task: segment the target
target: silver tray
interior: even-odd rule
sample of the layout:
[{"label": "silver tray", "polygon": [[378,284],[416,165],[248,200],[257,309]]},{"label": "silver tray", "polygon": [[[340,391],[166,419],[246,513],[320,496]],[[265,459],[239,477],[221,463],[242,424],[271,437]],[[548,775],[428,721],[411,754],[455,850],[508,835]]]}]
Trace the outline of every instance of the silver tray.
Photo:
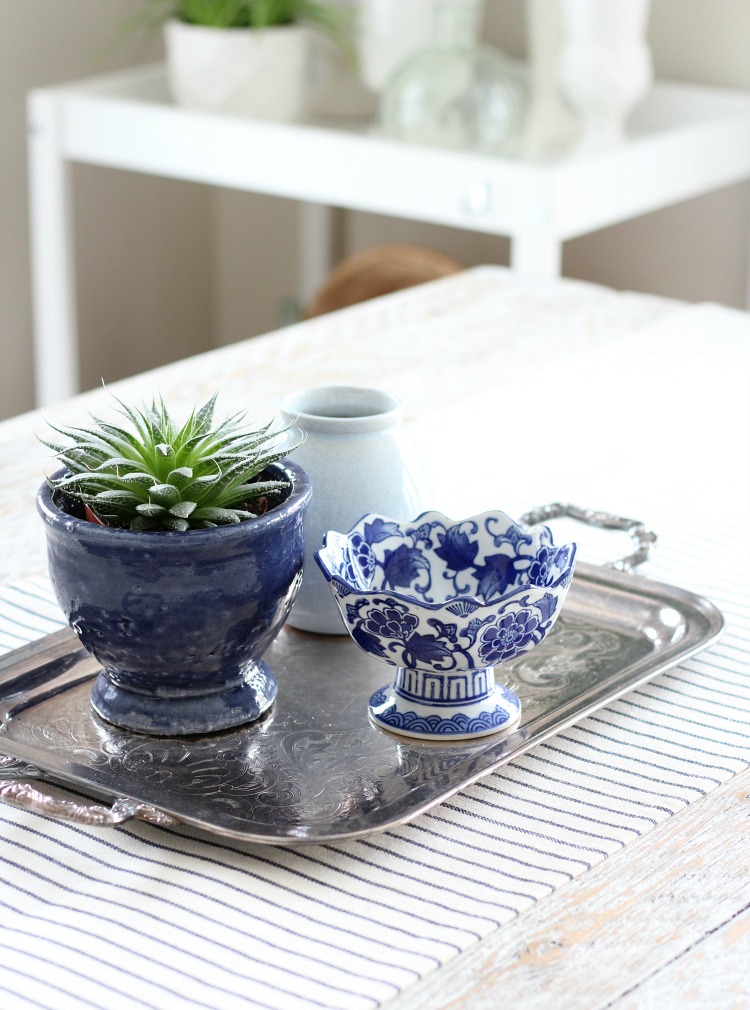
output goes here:
[{"label": "silver tray", "polygon": [[[89,707],[89,692],[99,668],[67,628],[0,660],[0,753],[0,799],[54,816],[104,826],[135,818],[173,827],[185,825],[246,842],[284,845],[356,838],[404,823],[582,718],[714,642],[723,630],[723,616],[710,602],[687,591],[608,568],[579,563],[559,622],[541,645],[503,668],[504,678],[523,700],[522,720],[515,729],[473,741],[440,742],[408,740],[378,728],[368,720],[367,698],[388,679],[388,667],[359,650],[348,637],[318,636],[285,628],[265,656],[278,678],[280,695],[268,718],[246,727],[204,737],[153,738],[118,730],[99,719]],[[59,799],[20,779],[37,778],[73,786],[112,805]],[[649,549],[643,543],[637,562]]]}]

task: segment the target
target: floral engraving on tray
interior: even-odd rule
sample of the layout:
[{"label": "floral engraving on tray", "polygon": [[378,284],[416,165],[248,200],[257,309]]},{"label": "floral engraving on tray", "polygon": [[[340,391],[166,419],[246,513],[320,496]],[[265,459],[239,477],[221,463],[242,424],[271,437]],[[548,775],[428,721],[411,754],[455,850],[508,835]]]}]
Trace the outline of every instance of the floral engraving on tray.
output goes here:
[{"label": "floral engraving on tray", "polygon": [[570,618],[563,614],[549,639],[533,652],[521,657],[505,668],[509,684],[523,700],[524,709],[528,712],[530,708],[549,707],[549,695],[554,694],[572,696],[599,682],[608,672],[622,666],[625,659],[624,652],[637,647],[637,643],[610,630]]},{"label": "floral engraving on tray", "polygon": [[[67,712],[31,728],[31,735],[47,751],[70,756],[69,769],[116,792],[126,793],[137,783],[138,794],[157,806],[236,830],[252,828],[262,831],[264,823],[277,829],[302,823],[332,825],[357,819],[407,795],[410,789],[425,779],[419,754],[399,747],[398,756],[399,777],[393,773],[392,743],[377,735],[363,748],[361,732],[333,729],[326,731],[299,728],[295,712],[289,712],[290,725],[273,733],[261,725],[192,740],[145,738],[108,726],[93,715],[90,720],[72,719]],[[88,704],[87,692],[81,692],[76,709]]]}]

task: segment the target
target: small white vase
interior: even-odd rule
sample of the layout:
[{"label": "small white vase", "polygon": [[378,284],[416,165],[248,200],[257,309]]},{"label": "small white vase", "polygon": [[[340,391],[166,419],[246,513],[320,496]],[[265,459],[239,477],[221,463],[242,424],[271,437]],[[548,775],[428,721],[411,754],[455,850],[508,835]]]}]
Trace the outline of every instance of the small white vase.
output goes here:
[{"label": "small white vase", "polygon": [[605,150],[621,143],[624,138],[627,118],[645,95],[653,79],[652,58],[646,39],[646,32],[650,0],[562,0],[563,28],[563,45],[560,66],[560,81],[562,92],[579,119],[581,132],[577,147],[579,151]]},{"label": "small white vase", "polygon": [[280,25],[260,29],[207,27],[170,19],[164,27],[168,82],[176,103],[195,110],[228,113],[269,120],[293,121],[304,113],[308,71],[309,29],[300,25]]},{"label": "small white vase", "polygon": [[324,534],[330,530],[346,533],[367,512],[376,512],[400,520],[411,520],[428,508],[428,483],[419,460],[416,446],[402,420],[400,403],[396,397],[377,389],[349,386],[329,386],[289,393],[282,401],[279,414],[288,422],[294,421],[308,436],[293,458],[311,477],[313,496],[305,518],[305,556],[303,581],[287,623],[302,630],[328,634],[346,634],[346,629],[313,554],[322,546]]}]

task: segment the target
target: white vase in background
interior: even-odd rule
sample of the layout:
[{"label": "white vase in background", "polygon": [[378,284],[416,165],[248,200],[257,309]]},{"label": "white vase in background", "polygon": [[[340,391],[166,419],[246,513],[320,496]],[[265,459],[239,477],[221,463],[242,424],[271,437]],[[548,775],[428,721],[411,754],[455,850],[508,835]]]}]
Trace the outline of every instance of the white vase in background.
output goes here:
[{"label": "white vase in background", "polygon": [[293,459],[309,474],[313,487],[313,494],[305,519],[305,556],[303,581],[288,620],[289,625],[303,630],[327,634],[345,634],[346,630],[314,555],[322,545],[324,535],[329,529],[345,533],[367,512],[376,512],[395,519],[410,520],[429,507],[427,479],[424,475],[416,447],[401,418],[401,405],[397,398],[382,390],[351,386],[328,386],[289,393],[280,404],[280,415],[288,422],[294,422],[307,434],[306,441],[295,451]]},{"label": "white vase in background", "polygon": [[433,36],[433,0],[360,0],[358,36],[357,44],[361,76],[364,84],[377,95],[383,89],[394,71],[407,59],[415,53],[430,46]]},{"label": "white vase in background", "polygon": [[650,0],[562,0],[563,40],[560,68],[560,83],[563,94],[578,117],[581,130],[577,148],[584,151],[604,150],[621,143],[624,138],[627,118],[644,97],[653,79],[652,60],[646,37]]},{"label": "white vase in background", "polygon": [[310,30],[298,24],[271,26],[262,29],[209,27],[172,20],[164,25],[164,34],[168,80],[171,92],[177,103],[195,110],[229,113],[270,120],[293,121],[303,114],[306,103]]}]

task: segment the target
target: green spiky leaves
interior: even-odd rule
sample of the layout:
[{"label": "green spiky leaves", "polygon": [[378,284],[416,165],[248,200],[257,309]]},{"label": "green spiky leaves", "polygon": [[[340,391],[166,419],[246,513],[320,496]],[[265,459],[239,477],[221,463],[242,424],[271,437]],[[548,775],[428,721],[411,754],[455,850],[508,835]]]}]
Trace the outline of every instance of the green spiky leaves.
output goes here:
[{"label": "green spiky leaves", "polygon": [[61,477],[49,480],[50,487],[86,505],[103,524],[140,530],[183,531],[241,522],[254,518],[285,499],[290,489],[287,481],[258,479],[270,464],[287,455],[300,442],[282,446],[282,437],[289,428],[273,428],[273,421],[256,429],[244,423],[244,413],[233,415],[218,423],[214,422],[215,394],[200,409],[194,409],[181,428],[174,421],[161,398],[141,411],[117,399],[119,413],[125,416],[128,425],[111,424],[92,415],[92,426],[82,427],[49,426],[71,441],[67,446],[40,440],[52,450],[68,472]]}]

